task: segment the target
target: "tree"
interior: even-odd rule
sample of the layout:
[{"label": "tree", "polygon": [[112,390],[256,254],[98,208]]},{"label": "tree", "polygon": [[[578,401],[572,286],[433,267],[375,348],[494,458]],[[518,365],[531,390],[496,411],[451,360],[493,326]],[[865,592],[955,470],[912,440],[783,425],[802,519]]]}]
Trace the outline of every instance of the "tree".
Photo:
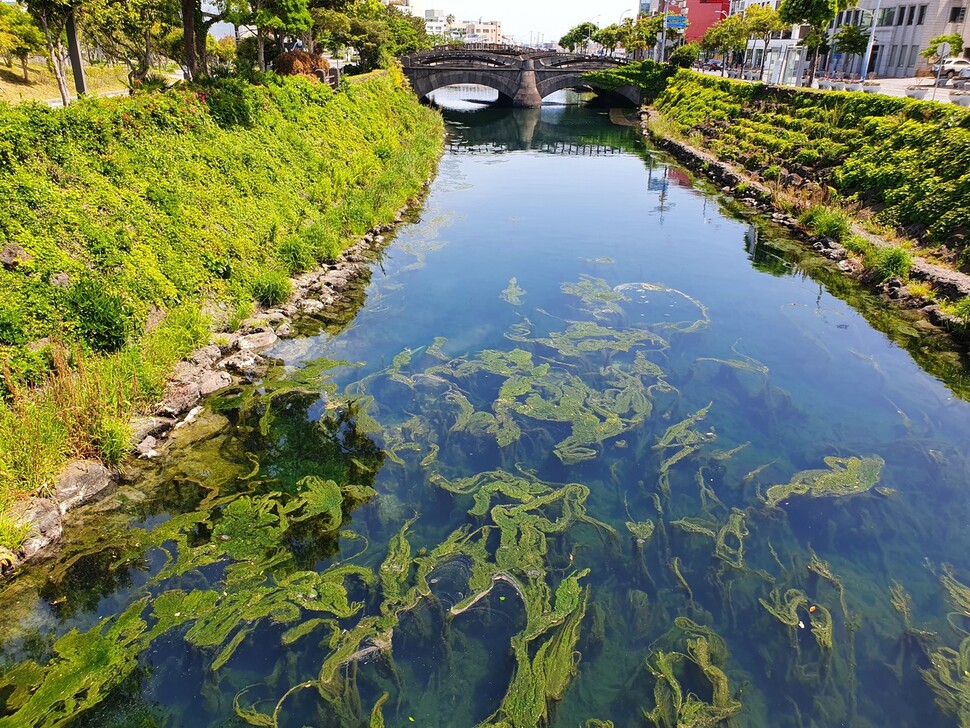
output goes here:
[{"label": "tree", "polygon": [[393,6],[385,6],[379,1],[368,0],[339,10],[322,8],[312,10],[314,39],[335,53],[349,46],[357,50],[362,70],[370,70],[384,64],[387,58],[427,49],[433,47],[433,38],[427,34],[423,19],[405,14]]},{"label": "tree", "polygon": [[160,51],[164,37],[179,25],[179,6],[176,0],[87,0],[78,11],[78,20],[84,35],[109,58],[125,64],[129,70],[128,76],[131,83],[141,82],[149,72],[153,55]]},{"label": "tree", "polygon": [[695,41],[681,45],[671,53],[669,60],[670,64],[683,68],[688,68],[699,59],[701,50],[701,44]]},{"label": "tree", "polygon": [[620,26],[620,42],[626,50],[628,55],[632,54],[634,58],[642,58],[646,50],[656,44],[662,28],[663,20],[662,14],[655,16],[639,16],[635,19],[626,18]]},{"label": "tree", "polygon": [[592,39],[601,46],[612,56],[620,42],[621,32],[621,27],[615,24],[600,29],[592,35]]},{"label": "tree", "polygon": [[701,41],[701,47],[707,50],[720,52],[723,58],[722,69],[722,76],[724,75],[729,55],[733,53],[740,53],[745,50],[749,34],[743,14],[734,14],[725,18],[711,26],[705,34]]},{"label": "tree", "polygon": [[[832,37],[835,47],[848,58],[864,54],[868,46],[869,34],[869,29],[855,24],[844,24],[836,30]],[[867,69],[863,69],[862,74],[865,75]]]},{"label": "tree", "polygon": [[786,27],[785,23],[771,6],[754,5],[747,8],[744,13],[746,26],[751,37],[762,42],[763,48],[759,73],[759,78],[763,79],[769,40],[773,34],[782,30]]},{"label": "tree", "polygon": [[571,52],[575,51],[577,47],[586,44],[591,37],[598,31],[598,26],[591,22],[587,21],[576,26],[567,32],[559,41],[559,45]]},{"label": "tree", "polygon": [[786,24],[807,24],[810,29],[809,36],[811,44],[805,43],[806,47],[814,48],[815,52],[810,67],[809,86],[814,79],[819,55],[826,29],[839,11],[847,7],[847,0],[783,0],[779,9],[779,16]]},{"label": "tree", "polygon": [[20,8],[12,5],[2,4],[0,8],[0,53],[8,57],[8,66],[12,57],[21,60],[24,83],[29,83],[28,61],[29,57],[45,49],[45,41],[44,36],[31,17]]},{"label": "tree", "polygon": [[52,64],[62,102],[66,106],[70,101],[70,93],[67,83],[67,52],[63,40],[69,17],[82,0],[23,0],[28,12],[35,20],[43,32],[48,56]]},{"label": "tree", "polygon": [[950,55],[955,56],[959,56],[963,50],[963,37],[958,33],[938,36],[932,39],[929,46],[921,52],[922,56],[928,59],[943,61],[944,59],[938,57],[938,49],[944,42],[950,44]]}]

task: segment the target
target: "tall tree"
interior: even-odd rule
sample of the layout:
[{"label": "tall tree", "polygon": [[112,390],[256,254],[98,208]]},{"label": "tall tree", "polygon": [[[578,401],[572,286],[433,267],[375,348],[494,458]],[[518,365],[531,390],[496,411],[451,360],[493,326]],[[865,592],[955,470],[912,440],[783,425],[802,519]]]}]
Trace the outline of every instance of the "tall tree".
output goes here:
[{"label": "tall tree", "polygon": [[67,51],[63,39],[69,16],[80,4],[82,0],[23,0],[28,12],[35,20],[43,32],[48,55],[51,61],[62,102],[66,106],[70,101],[70,93],[67,83]]},{"label": "tall tree", "polygon": [[[848,60],[865,53],[868,46],[869,34],[869,29],[855,24],[848,23],[840,26],[832,36],[832,40],[839,53],[844,54],[847,58],[844,68],[848,67]],[[867,72],[864,68],[862,76]]]},{"label": "tall tree", "polygon": [[598,31],[598,26],[591,22],[587,21],[576,26],[569,30],[559,41],[559,45],[573,53],[576,48],[587,43],[590,38]]},{"label": "tall tree", "polygon": [[720,52],[723,58],[722,67],[722,77],[726,72],[726,67],[730,55],[734,53],[743,53],[746,47],[749,36],[749,32],[743,14],[733,14],[719,21],[710,27],[701,40],[701,46],[708,50]]},{"label": "tall tree", "polygon": [[601,46],[612,56],[620,42],[621,33],[622,33],[620,26],[614,24],[600,29],[593,34],[592,39]]},{"label": "tall tree", "polygon": [[620,42],[626,50],[628,55],[632,54],[634,58],[639,59],[643,58],[647,49],[655,45],[660,34],[663,22],[662,14],[655,16],[639,16],[635,19],[626,18],[620,26]]},{"label": "tall tree", "polygon": [[44,50],[46,45],[44,35],[35,23],[33,19],[18,6],[3,4],[0,8],[0,53],[8,57],[8,66],[12,58],[18,58],[21,63],[24,82],[29,82],[28,60],[30,56]]},{"label": "tall tree", "polygon": [[78,13],[78,19],[85,36],[109,58],[125,64],[129,70],[129,82],[136,83],[144,79],[150,69],[152,58],[160,49],[163,38],[179,25],[179,6],[176,0],[87,0]]},{"label": "tall tree", "polygon": [[[839,11],[847,7],[846,0],[782,0],[779,10],[779,16],[786,24],[803,24],[808,25],[810,30],[809,35],[813,42],[815,52],[810,66],[809,81],[809,86],[814,79],[823,38],[826,29]],[[813,45],[806,44],[810,49]]]},{"label": "tall tree", "polygon": [[761,41],[763,47],[759,72],[759,79],[763,79],[766,60],[768,53],[768,44],[772,35],[784,29],[786,25],[772,6],[753,5],[747,8],[744,12],[746,26],[751,37]]}]

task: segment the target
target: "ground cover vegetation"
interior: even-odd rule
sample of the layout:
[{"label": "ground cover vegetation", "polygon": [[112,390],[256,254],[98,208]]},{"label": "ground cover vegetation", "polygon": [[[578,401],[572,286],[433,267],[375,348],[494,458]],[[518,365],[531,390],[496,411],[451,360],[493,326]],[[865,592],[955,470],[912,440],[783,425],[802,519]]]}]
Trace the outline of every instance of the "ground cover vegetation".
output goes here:
[{"label": "ground cover vegetation", "polygon": [[[130,416],[159,396],[169,367],[209,337],[209,322],[202,309],[225,311],[230,327],[251,312],[254,299],[271,306],[288,295],[289,276],[334,259],[345,246],[379,223],[387,222],[420,188],[432,168],[442,136],[440,116],[418,105],[397,71],[336,90],[307,79],[264,75],[252,82],[232,77],[159,93],[139,92],[125,99],[86,99],[60,111],[34,105],[0,106],[0,190],[5,201],[0,217],[3,243],[17,254],[0,272],[0,362],[0,510],[5,511],[19,495],[47,486],[68,457],[94,457],[113,463],[126,453]],[[15,547],[22,534],[0,517],[0,546]]]},{"label": "ground cover vegetation", "polygon": [[826,208],[843,206],[887,229],[898,231],[918,244],[916,251],[966,270],[970,262],[970,249],[966,244],[968,209],[970,113],[952,105],[860,93],[822,93],[801,89],[777,89],[682,71],[672,78],[655,102],[665,131],[746,169],[754,178],[793,192],[798,203],[821,208],[808,210],[802,222],[819,235],[835,239],[866,255],[867,263],[885,272],[908,271],[910,253],[897,246],[884,251],[850,235],[851,221],[845,212]]}]

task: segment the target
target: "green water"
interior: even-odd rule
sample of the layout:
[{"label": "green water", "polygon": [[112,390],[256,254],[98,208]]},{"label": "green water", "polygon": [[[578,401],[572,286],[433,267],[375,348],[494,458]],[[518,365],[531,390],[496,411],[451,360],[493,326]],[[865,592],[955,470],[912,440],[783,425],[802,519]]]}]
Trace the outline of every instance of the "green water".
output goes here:
[{"label": "green water", "polygon": [[557,105],[521,112],[457,103],[440,172],[418,217],[402,227],[373,270],[355,318],[326,322],[319,334],[283,342],[270,352],[279,362],[263,382],[218,394],[199,421],[177,431],[177,447],[161,461],[136,467],[113,498],[77,513],[61,555],[30,571],[0,594],[0,726],[532,726],[957,726],[970,720],[970,505],[966,451],[970,418],[965,361],[945,341],[833,273],[768,227],[734,216],[731,206],[598,110]]}]

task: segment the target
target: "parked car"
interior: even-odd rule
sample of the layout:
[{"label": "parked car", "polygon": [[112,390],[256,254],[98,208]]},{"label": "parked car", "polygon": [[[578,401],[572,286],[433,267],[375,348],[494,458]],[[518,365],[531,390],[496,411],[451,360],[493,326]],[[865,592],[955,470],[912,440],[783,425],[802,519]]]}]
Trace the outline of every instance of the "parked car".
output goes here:
[{"label": "parked car", "polygon": [[931,68],[935,76],[939,71],[939,75],[951,78],[970,68],[970,60],[962,58],[951,57],[944,60],[942,64],[938,63],[933,65]]},{"label": "parked car", "polygon": [[706,70],[715,71],[721,71],[723,68],[721,61],[717,60],[708,60],[703,63],[702,68]]}]

